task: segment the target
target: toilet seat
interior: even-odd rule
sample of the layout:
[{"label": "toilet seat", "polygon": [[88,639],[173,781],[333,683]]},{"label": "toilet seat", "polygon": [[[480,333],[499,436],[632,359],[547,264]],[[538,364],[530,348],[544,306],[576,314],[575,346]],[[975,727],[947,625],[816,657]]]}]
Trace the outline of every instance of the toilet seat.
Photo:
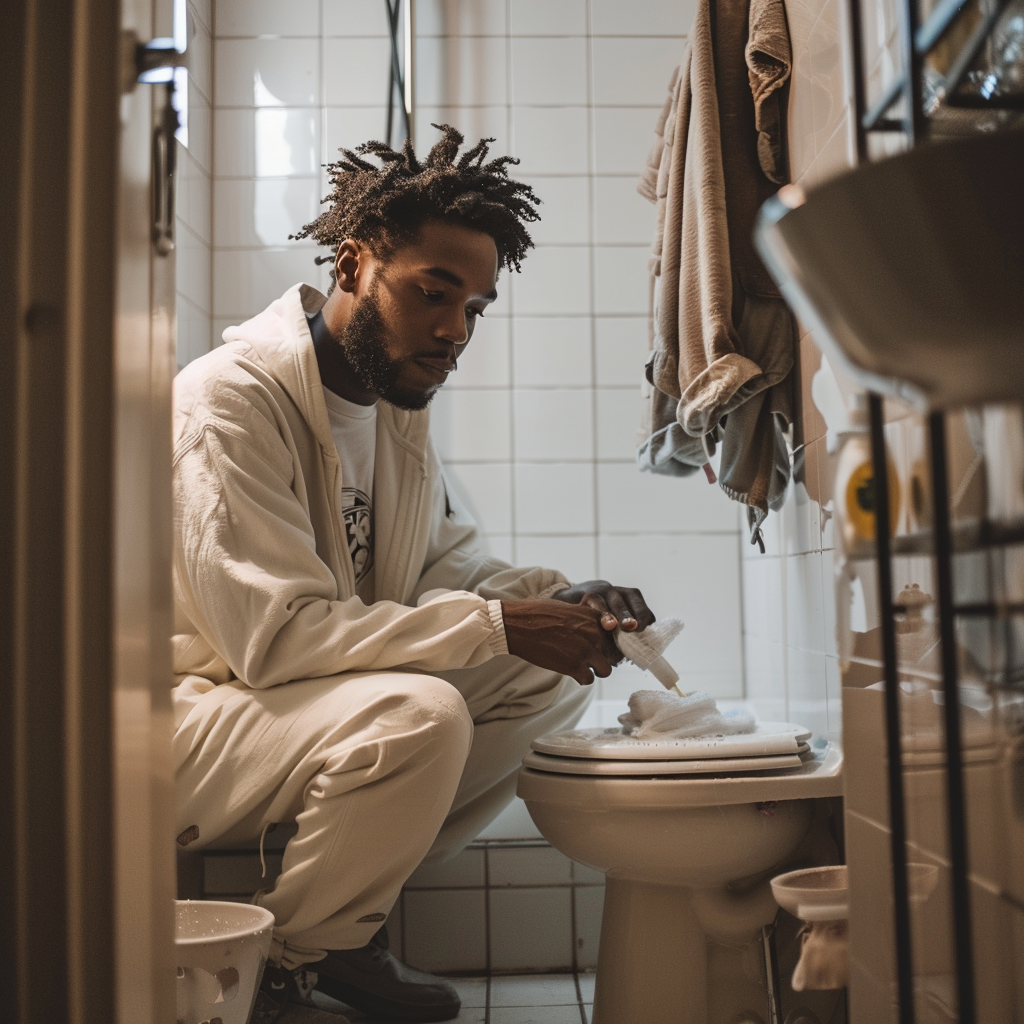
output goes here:
[{"label": "toilet seat", "polygon": [[567,757],[531,751],[524,759],[523,766],[547,773],[594,776],[668,776],[742,773],[800,768],[816,756],[806,743],[798,753],[749,757],[660,760],[633,760]]},{"label": "toilet seat", "polygon": [[639,739],[624,734],[620,728],[603,728],[574,730],[535,739],[531,745],[535,752],[560,757],[611,760],[646,761],[694,761],[723,758],[747,758],[798,754],[807,748],[812,733],[802,726],[790,723],[760,722],[753,732],[733,735],[672,738],[667,736]]},{"label": "toilet seat", "polygon": [[673,776],[782,771],[800,768],[815,756],[809,747],[810,730],[792,723],[762,722],[750,733],[723,736],[677,737],[664,736],[640,739],[624,734],[620,728],[595,728],[570,731],[534,739],[531,751],[524,760],[525,767],[548,773],[594,776]]}]

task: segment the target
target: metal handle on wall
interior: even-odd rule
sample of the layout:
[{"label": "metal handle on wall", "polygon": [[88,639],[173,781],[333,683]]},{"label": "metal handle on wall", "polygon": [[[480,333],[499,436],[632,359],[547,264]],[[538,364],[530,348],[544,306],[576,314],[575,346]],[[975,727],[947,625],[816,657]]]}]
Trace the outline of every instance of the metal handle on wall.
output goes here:
[{"label": "metal handle on wall", "polygon": [[172,102],[174,85],[169,81],[166,91],[166,98],[153,137],[153,244],[158,255],[167,256],[174,251],[175,207],[176,133],[178,126],[178,118]]}]

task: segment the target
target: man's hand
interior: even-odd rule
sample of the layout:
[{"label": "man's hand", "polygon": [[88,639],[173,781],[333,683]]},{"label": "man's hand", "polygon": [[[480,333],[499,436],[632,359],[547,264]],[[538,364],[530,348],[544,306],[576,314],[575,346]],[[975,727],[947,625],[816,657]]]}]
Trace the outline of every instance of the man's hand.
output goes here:
[{"label": "man's hand", "polygon": [[640,591],[634,588],[617,587],[604,580],[594,580],[578,584],[553,595],[554,600],[589,606],[601,614],[601,625],[605,630],[612,631],[618,626],[627,632],[642,630],[655,621],[655,616],[648,607]]},{"label": "man's hand", "polygon": [[622,660],[622,656],[606,628],[602,628],[601,611],[587,604],[555,602],[550,599],[501,601],[507,645],[510,653],[540,667],[571,676],[582,685],[591,684],[594,675],[608,677],[613,666]]}]

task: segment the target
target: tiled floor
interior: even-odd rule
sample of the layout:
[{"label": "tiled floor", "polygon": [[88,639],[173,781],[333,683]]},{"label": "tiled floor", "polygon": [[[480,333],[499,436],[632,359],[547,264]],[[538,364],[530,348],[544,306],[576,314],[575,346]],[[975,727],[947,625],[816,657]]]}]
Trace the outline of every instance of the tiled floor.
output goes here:
[{"label": "tiled floor", "polygon": [[[595,978],[594,973],[497,976],[489,978],[451,978],[462,998],[462,1009],[454,1024],[589,1024],[592,1014]],[[354,1024],[376,1024],[375,1020],[349,1011],[345,1013]],[[324,997],[316,996],[324,1007],[342,1009],[340,1005]]]}]

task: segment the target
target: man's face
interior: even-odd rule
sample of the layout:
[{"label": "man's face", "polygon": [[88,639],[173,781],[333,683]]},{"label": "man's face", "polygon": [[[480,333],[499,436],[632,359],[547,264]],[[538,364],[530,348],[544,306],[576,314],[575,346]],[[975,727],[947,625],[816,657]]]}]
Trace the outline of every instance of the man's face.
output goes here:
[{"label": "man's face", "polygon": [[367,253],[366,273],[356,290],[351,316],[339,339],[350,364],[363,386],[390,404],[406,409],[424,409],[447,379],[472,336],[477,318],[494,299],[499,260],[493,239],[484,232],[432,220],[424,225],[416,242],[397,250],[384,264]]}]

